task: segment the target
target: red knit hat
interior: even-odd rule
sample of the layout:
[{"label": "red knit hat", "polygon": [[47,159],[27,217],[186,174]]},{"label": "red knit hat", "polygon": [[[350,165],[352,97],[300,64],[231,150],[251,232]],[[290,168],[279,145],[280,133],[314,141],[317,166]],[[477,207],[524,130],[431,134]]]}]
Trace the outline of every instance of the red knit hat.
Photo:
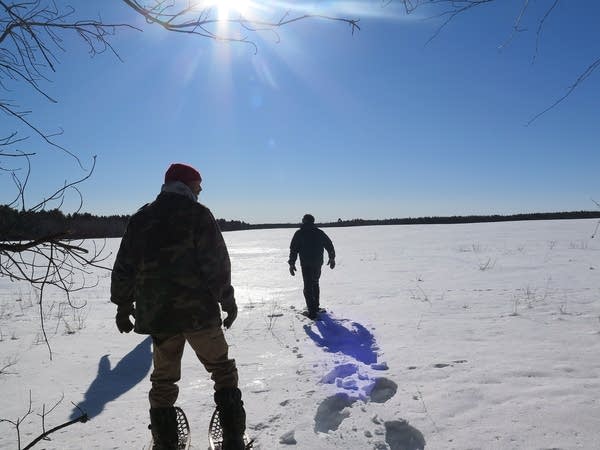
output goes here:
[{"label": "red knit hat", "polygon": [[187,183],[195,181],[201,181],[201,177],[199,172],[194,168],[188,165],[179,163],[172,163],[168,169],[165,174],[165,183],[176,181],[180,181],[184,183]]}]

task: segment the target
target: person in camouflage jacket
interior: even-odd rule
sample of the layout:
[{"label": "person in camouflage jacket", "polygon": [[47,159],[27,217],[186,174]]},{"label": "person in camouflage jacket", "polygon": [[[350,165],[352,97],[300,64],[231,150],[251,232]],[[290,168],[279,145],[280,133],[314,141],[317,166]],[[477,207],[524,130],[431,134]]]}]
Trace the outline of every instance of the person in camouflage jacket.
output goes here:
[{"label": "person in camouflage jacket", "polygon": [[[178,396],[177,382],[180,378],[181,359],[186,341],[190,344],[214,381],[215,399],[223,428],[224,450],[244,449],[245,412],[238,385],[238,376],[235,360],[228,358],[228,347],[221,326],[230,327],[238,314],[231,280],[231,265],[226,245],[217,223],[209,209],[196,201],[200,192],[201,177],[197,170],[185,164],[171,164],[165,175],[165,182],[156,200],[140,208],[130,219],[115,260],[111,278],[111,301],[117,305],[116,325],[119,331],[152,335],[153,344],[153,371],[151,375],[152,388],[149,393],[151,427],[155,449],[177,449],[177,433],[174,404]],[[221,308],[228,315],[221,321]],[[135,317],[135,325],[131,321],[131,316]]]}]

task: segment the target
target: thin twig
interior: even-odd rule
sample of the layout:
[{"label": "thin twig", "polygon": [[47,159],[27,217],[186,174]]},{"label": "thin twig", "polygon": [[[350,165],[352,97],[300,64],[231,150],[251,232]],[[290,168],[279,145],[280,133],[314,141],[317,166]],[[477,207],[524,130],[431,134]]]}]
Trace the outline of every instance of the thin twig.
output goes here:
[{"label": "thin twig", "polygon": [[32,448],[36,443],[45,438],[52,433],[68,426],[72,425],[76,423],[86,423],[89,419],[88,415],[85,413],[79,417],[68,422],[62,424],[51,429],[37,437],[37,438],[25,447],[24,446],[23,450],[28,450]]}]

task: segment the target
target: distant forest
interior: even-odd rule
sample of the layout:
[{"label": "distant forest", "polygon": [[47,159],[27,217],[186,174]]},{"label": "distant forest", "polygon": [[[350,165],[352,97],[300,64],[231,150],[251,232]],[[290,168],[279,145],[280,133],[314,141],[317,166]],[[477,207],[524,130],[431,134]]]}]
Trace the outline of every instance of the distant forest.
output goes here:
[{"label": "distant forest", "polygon": [[[23,212],[4,206],[0,206],[0,241],[13,241],[37,239],[44,237],[53,236],[69,239],[122,237],[129,219],[128,215],[97,216],[87,213],[64,214],[58,209],[45,211],[31,212]],[[600,211],[575,211],[569,212],[534,213],[509,215],[485,215],[381,219],[375,220],[359,219],[345,220],[339,219],[335,222],[319,223],[318,227],[337,227],[387,225],[444,224],[537,220],[600,218]],[[283,228],[297,228],[299,223],[249,224],[243,221],[216,219],[222,231]]]}]

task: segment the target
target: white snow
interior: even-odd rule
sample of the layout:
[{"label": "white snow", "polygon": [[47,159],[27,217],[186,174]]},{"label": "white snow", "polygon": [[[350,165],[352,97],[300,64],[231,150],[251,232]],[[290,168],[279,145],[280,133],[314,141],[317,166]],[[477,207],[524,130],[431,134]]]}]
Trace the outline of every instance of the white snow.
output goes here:
[{"label": "white snow", "polygon": [[[290,277],[286,262],[293,229],[265,230],[224,233],[231,255],[239,314],[233,328],[225,333],[237,364],[248,417],[248,434],[257,440],[257,449],[418,449],[424,441],[427,449],[600,449],[600,302],[600,242],[590,237],[597,223],[593,220],[568,220],[456,225],[388,226],[325,229],[337,247],[337,268],[324,267],[321,282],[321,303],[328,311],[323,321],[314,323],[300,314],[304,306],[301,275]],[[62,303],[66,300],[57,291],[45,294],[45,322],[53,352],[52,361],[41,336],[36,295],[28,285],[0,279],[0,368],[0,418],[15,421],[27,412],[31,394],[32,412],[20,425],[21,449],[42,432],[41,413],[65,397],[45,418],[46,430],[69,420],[79,404],[93,418],[87,423],[70,425],[36,445],[35,449],[141,449],[149,439],[147,396],[151,366],[151,346],[147,336],[119,334],[114,325],[115,307],[109,301],[109,273],[97,270],[98,286],[72,295],[73,302],[88,304],[76,313]],[[211,380],[188,347],[184,356],[178,404],[185,410],[190,421],[194,449],[207,449],[207,427],[214,407]],[[0,449],[17,449],[17,432],[11,423],[1,422]],[[115,251],[119,239],[107,243]]]}]

